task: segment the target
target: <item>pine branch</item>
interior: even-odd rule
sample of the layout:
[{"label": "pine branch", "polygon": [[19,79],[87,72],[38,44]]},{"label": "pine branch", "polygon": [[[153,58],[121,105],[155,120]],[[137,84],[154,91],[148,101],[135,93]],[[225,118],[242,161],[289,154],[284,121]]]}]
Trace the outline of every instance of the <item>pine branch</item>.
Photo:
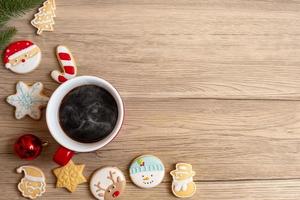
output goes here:
[{"label": "pine branch", "polygon": [[4,25],[11,17],[18,17],[24,14],[28,11],[35,8],[43,3],[44,0],[0,0],[0,27]]},{"label": "pine branch", "polygon": [[3,11],[1,9],[0,11],[0,28],[6,24],[9,19],[9,16],[5,15]]},{"label": "pine branch", "polygon": [[10,41],[12,37],[16,34],[17,30],[13,27],[9,27],[7,28],[3,26],[13,17],[18,17],[24,14],[28,11],[37,7],[42,4],[45,0],[0,0],[0,30],[3,29],[0,32],[0,50],[3,50],[5,47]]},{"label": "pine branch", "polygon": [[0,32],[0,50],[3,50],[10,41],[12,37],[16,34],[17,30],[13,27],[8,27],[10,28],[7,28]]}]

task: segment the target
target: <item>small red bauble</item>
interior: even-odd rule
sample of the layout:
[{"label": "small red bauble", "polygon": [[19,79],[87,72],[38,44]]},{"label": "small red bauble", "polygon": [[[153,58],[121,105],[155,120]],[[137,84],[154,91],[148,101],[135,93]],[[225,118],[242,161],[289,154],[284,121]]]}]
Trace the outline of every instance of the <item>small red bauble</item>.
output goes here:
[{"label": "small red bauble", "polygon": [[18,139],[14,145],[14,148],[15,152],[21,159],[32,160],[39,156],[41,152],[43,147],[43,143],[42,142],[37,136],[30,134],[25,134],[18,138]]}]

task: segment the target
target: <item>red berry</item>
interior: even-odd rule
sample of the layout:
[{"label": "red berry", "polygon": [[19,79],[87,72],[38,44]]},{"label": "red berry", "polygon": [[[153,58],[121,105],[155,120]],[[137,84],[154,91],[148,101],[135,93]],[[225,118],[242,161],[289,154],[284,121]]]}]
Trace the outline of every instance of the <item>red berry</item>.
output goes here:
[{"label": "red berry", "polygon": [[14,145],[14,148],[15,152],[21,159],[32,160],[39,156],[41,152],[43,147],[42,142],[39,138],[34,135],[30,134],[25,134],[18,138],[18,139]]}]

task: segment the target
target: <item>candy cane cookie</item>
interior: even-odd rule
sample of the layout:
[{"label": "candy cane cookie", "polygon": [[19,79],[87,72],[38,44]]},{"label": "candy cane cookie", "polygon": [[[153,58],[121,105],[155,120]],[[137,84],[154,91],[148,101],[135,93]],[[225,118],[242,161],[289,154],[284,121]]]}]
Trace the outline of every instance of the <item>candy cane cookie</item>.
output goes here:
[{"label": "candy cane cookie", "polygon": [[71,53],[69,49],[65,46],[59,45],[56,50],[56,52],[57,58],[63,70],[63,72],[61,72],[57,70],[55,70],[51,72],[51,76],[56,82],[61,83],[65,82],[66,81],[75,77],[77,73],[77,69],[76,64],[74,58]]}]

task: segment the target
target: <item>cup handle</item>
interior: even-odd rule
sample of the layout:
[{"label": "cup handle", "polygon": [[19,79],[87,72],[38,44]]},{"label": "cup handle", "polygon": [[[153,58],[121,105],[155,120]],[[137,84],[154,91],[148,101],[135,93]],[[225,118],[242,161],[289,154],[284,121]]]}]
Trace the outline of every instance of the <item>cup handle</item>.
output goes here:
[{"label": "cup handle", "polygon": [[74,153],[74,151],[68,149],[62,146],[60,146],[56,151],[53,157],[53,161],[62,166],[66,165],[71,159],[73,157]]}]

